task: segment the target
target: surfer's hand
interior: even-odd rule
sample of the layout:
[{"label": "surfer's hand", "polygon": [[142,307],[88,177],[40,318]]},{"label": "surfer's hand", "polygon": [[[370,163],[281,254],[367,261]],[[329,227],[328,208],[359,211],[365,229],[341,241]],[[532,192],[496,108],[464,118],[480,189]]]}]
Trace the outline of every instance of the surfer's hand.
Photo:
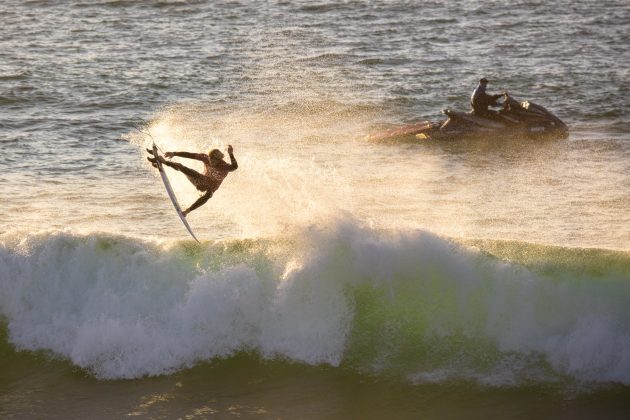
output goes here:
[{"label": "surfer's hand", "polygon": [[233,149],[232,145],[228,145],[228,146],[227,150],[229,154],[232,154],[233,153]]},{"label": "surfer's hand", "polygon": [[167,158],[170,158],[174,156],[174,153],[172,152],[167,152],[163,155]]}]

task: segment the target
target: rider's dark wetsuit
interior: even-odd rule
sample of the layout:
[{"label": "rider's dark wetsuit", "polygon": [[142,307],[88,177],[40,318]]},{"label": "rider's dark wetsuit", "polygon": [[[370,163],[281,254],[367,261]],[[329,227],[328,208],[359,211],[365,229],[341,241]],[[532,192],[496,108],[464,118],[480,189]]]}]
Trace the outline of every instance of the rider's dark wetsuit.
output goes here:
[{"label": "rider's dark wetsuit", "polygon": [[221,159],[211,159],[208,154],[183,152],[170,152],[173,156],[198,160],[204,162],[204,173],[202,174],[179,163],[160,159],[163,164],[183,173],[196,188],[204,194],[187,209],[182,212],[186,215],[207,202],[218,188],[227,175],[238,168],[237,162],[232,152],[229,152],[231,163],[229,164]]},{"label": "rider's dark wetsuit", "polygon": [[488,106],[497,106],[496,100],[503,96],[501,94],[491,95],[486,93],[486,83],[480,82],[476,89],[474,91],[471,97],[471,104],[474,115],[485,117],[493,117],[495,113],[488,110]]}]

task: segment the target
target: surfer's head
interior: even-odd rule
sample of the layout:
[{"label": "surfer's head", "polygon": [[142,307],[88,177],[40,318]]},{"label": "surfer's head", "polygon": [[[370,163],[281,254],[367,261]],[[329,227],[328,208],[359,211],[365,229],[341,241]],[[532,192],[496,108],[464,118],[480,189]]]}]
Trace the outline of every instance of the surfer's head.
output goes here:
[{"label": "surfer's head", "polygon": [[212,149],[209,151],[209,155],[211,159],[216,160],[222,160],[224,156],[224,155],[220,150],[216,149]]},{"label": "surfer's head", "polygon": [[482,85],[486,85],[488,84],[488,80],[484,77],[485,78],[481,78],[479,81],[480,84]]}]

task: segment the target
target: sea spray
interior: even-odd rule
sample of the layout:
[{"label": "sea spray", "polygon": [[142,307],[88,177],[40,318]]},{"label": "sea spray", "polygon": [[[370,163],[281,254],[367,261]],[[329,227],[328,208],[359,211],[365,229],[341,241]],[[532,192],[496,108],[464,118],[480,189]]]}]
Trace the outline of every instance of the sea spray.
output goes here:
[{"label": "sea spray", "polygon": [[[500,259],[476,247],[462,245],[424,231],[380,231],[367,228],[350,218],[288,232],[279,237],[209,243],[199,246],[184,242],[157,242],[104,234],[80,235],[64,232],[48,232],[23,236],[9,232],[0,236],[0,312],[6,321],[9,341],[20,350],[46,350],[104,378],[128,378],[165,374],[205,361],[228,357],[243,351],[256,353],[262,357],[316,365],[343,366],[366,373],[397,377],[414,382],[473,381],[497,386],[554,381],[617,382],[630,384],[630,316],[628,312],[630,259],[626,253],[617,253],[615,269],[580,272],[567,269],[565,261],[552,251],[543,271],[528,266],[528,261]],[[572,255],[589,251],[565,249],[560,255]],[[512,245],[527,249],[527,244]]]}]

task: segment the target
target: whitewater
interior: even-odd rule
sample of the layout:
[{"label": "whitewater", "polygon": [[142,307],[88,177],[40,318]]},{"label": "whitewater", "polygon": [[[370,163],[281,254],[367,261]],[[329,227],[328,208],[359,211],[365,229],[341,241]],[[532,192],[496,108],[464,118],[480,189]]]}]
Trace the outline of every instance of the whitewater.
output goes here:
[{"label": "whitewater", "polygon": [[[582,381],[630,383],[630,359],[626,351],[630,343],[628,306],[630,262],[627,254],[569,251],[558,257],[536,262],[529,267],[497,259],[472,245],[456,244],[426,232],[386,233],[362,227],[347,219],[323,229],[314,227],[273,241],[230,241],[199,246],[189,243],[156,242],[109,235],[84,236],[61,232],[2,237],[0,300],[3,316],[8,320],[9,338],[18,348],[32,350],[47,349],[102,378],[126,378],[167,374],[202,361],[252,351],[264,358],[280,358],[310,364],[349,365],[362,371],[402,375],[409,381],[442,381],[466,378],[496,385],[573,379]],[[573,268],[576,259],[587,257],[587,261]]]}]

